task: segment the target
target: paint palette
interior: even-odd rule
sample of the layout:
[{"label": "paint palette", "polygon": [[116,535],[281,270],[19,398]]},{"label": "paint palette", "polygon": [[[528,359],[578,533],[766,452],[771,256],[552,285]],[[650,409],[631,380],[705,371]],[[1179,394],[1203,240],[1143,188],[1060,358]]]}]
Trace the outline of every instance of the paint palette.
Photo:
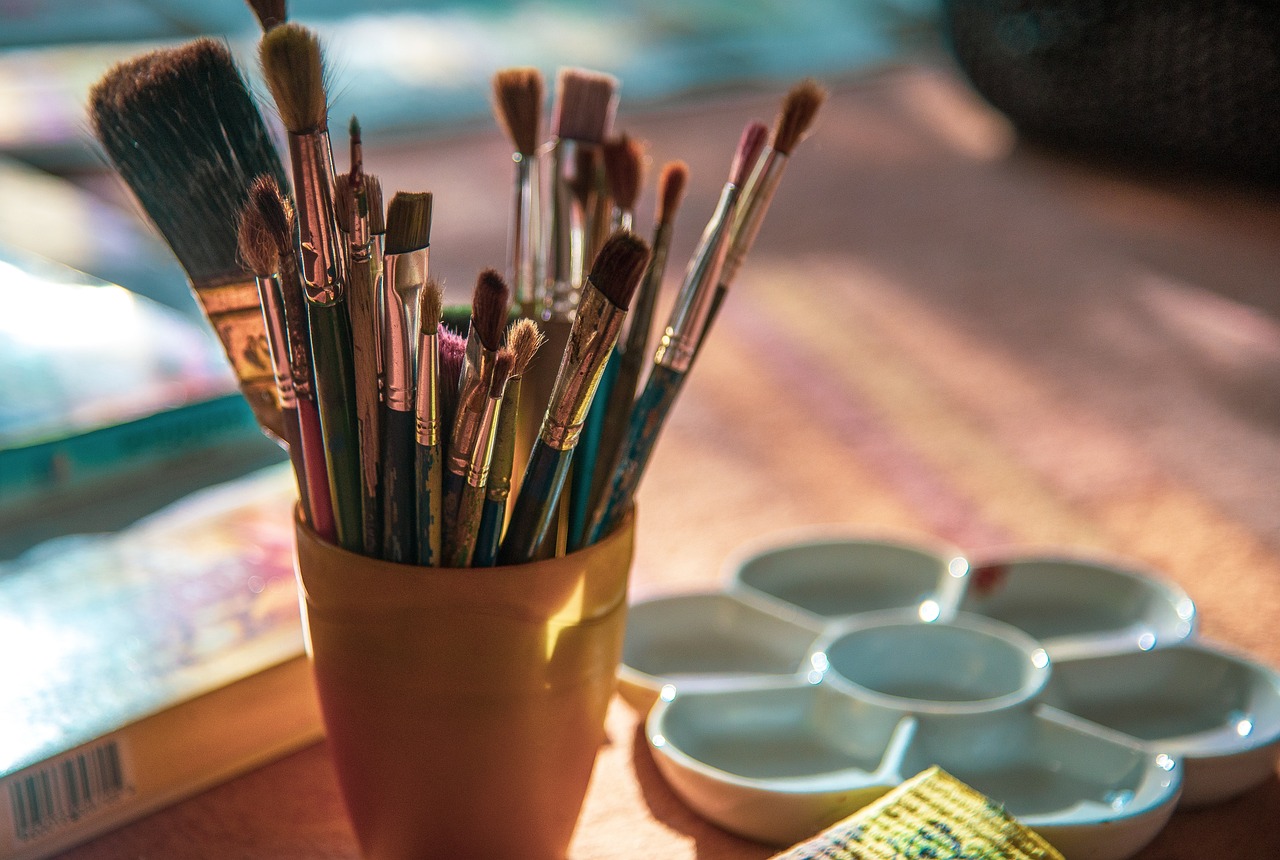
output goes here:
[{"label": "paint palette", "polygon": [[1162,829],[1176,804],[1205,804],[1229,798],[1268,778],[1280,753],[1280,674],[1195,638],[1195,608],[1189,596],[1157,575],[1115,560],[1061,555],[1007,556],[972,565],[954,548],[826,531],[811,531],[747,548],[727,564],[728,582],[722,591],[656,598],[632,606],[619,676],[624,696],[649,714],[645,731],[659,769],[677,793],[699,814],[741,836],[781,845],[805,839],[933,764],[994,799],[1070,857],[1116,860],[1133,855]]}]

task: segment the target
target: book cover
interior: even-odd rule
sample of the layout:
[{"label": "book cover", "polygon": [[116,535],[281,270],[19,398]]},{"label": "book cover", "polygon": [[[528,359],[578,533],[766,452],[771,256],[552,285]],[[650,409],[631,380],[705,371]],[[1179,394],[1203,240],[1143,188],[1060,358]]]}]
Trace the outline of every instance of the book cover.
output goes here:
[{"label": "book cover", "polygon": [[274,468],[198,493],[116,534],[58,539],[0,566],[0,720],[0,859],[20,860],[45,857],[322,737],[322,726],[304,650],[293,569],[292,507],[295,491],[287,466]]}]

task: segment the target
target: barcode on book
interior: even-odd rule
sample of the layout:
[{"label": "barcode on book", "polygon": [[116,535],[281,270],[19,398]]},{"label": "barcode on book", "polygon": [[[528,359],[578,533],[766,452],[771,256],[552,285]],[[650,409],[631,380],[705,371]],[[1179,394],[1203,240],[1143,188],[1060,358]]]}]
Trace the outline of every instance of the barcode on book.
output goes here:
[{"label": "barcode on book", "polygon": [[123,798],[129,790],[129,778],[119,740],[109,739],[62,756],[25,771],[5,782],[4,797],[12,824],[12,838],[19,844],[36,840],[59,830]]}]

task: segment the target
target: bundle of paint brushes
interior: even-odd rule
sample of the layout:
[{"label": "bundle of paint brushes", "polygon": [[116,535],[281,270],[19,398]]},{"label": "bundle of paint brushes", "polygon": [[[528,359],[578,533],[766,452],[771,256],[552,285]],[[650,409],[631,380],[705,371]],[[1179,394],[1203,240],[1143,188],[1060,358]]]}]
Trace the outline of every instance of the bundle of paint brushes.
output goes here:
[{"label": "bundle of paint brushes", "polygon": [[[662,169],[652,247],[631,232],[644,169],[644,146],[612,131],[618,81],[600,73],[564,69],[558,78],[549,142],[539,142],[544,83],[536,69],[510,69],[495,75],[495,112],[514,145],[515,187],[507,265],[511,285],[494,269],[479,275],[464,336],[446,325],[441,290],[429,273],[432,194],[398,192],[385,208],[379,179],[365,172],[359,124],[351,120],[349,172],[334,175],[321,49],[313,32],[256,8],[265,30],[259,51],[263,72],[285,130],[293,193],[263,120],[225,46],[208,39],[138,57],[111,70],[91,93],[92,126],[109,157],[181,261],[262,425],[287,445],[298,480],[301,511],[318,534],[353,552],[400,562],[453,567],[520,563],[588,545],[614,529],[628,511],[656,439],[758,229],[795,145],[805,135],[825,94],[810,80],[790,92],[772,134],[761,122],[748,124],[733,159],[728,180],[691,260],[655,356],[650,350],[649,331],[688,169],[677,161]],[[516,457],[528,460],[517,493],[511,494]],[[533,440],[517,449],[517,436],[527,423]],[[559,364],[534,359],[543,343]]]}]

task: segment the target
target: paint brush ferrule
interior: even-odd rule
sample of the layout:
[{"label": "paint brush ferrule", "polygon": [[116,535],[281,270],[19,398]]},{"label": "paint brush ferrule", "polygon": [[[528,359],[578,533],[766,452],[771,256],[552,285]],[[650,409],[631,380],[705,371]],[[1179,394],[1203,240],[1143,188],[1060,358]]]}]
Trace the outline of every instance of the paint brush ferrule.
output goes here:
[{"label": "paint brush ferrule", "polygon": [[747,254],[753,245],[781,180],[788,158],[786,154],[766,146],[743,190],[740,202],[734,214],[729,248],[718,280],[727,287],[732,283]]},{"label": "paint brush ferrule", "polygon": [[297,397],[294,389],[287,332],[283,306],[282,289],[279,273],[265,277],[258,277],[257,284],[261,309],[276,380],[278,400],[282,409],[289,410],[297,408]]},{"label": "paint brush ferrule", "polygon": [[410,340],[411,324],[411,310],[407,300],[427,281],[428,251],[424,248],[404,253],[386,255],[384,259],[384,287],[381,294],[382,307],[384,399],[388,407],[397,411],[406,412],[413,409],[412,350]]},{"label": "paint brush ferrule", "polygon": [[282,439],[284,429],[279,407],[274,370],[256,279],[216,284],[194,285],[197,297],[231,364],[242,391],[260,425]]},{"label": "paint brush ferrule", "polygon": [[439,372],[438,334],[420,333],[417,358],[417,384],[415,392],[415,425],[416,441],[419,446],[436,446],[440,444],[441,421],[437,383]]},{"label": "paint brush ferrule", "polygon": [[733,214],[740,196],[738,187],[729,182],[724,187],[716,208],[704,231],[694,255],[691,260],[670,317],[670,322],[662,338],[654,359],[655,363],[680,372],[687,371],[696,353],[698,344],[710,312],[711,298],[720,279],[720,275],[727,253],[732,231]]},{"label": "paint brush ferrule", "polygon": [[541,204],[538,177],[538,160],[535,154],[527,155],[517,151],[512,156],[515,167],[515,179],[513,209],[509,247],[511,256],[510,273],[514,298],[519,308],[527,315],[534,315],[536,306],[539,281],[543,265],[539,218]]},{"label": "paint brush ferrule", "polygon": [[588,280],[584,288],[540,433],[541,440],[552,449],[566,451],[576,446],[607,360],[617,340],[626,312],[612,303]]},{"label": "paint brush ferrule", "polygon": [[[480,347],[479,337],[473,331],[469,333],[467,354],[461,376],[457,410],[450,440],[449,453],[445,463],[446,469],[456,475],[462,475],[466,473],[471,451],[477,439],[480,418],[487,395],[488,381],[491,377],[497,353]],[[471,357],[473,341],[475,356]]]},{"label": "paint brush ferrule", "polygon": [[588,263],[589,217],[595,206],[597,179],[595,175],[582,175],[583,160],[578,154],[585,150],[600,150],[598,145],[560,137],[552,143],[551,218],[547,268],[547,305],[543,311],[544,319],[571,319],[584,281]]},{"label": "paint brush ferrule", "polygon": [[334,202],[334,186],[332,154],[328,132],[323,130],[300,134],[288,134],[288,149],[293,167],[302,265],[301,274],[308,301],[320,304],[330,304],[345,300],[345,264],[337,231]]},{"label": "paint brush ferrule", "polygon": [[501,398],[486,397],[477,425],[476,439],[470,455],[465,477],[466,483],[474,489],[483,489],[488,479],[496,435],[501,402]]}]

